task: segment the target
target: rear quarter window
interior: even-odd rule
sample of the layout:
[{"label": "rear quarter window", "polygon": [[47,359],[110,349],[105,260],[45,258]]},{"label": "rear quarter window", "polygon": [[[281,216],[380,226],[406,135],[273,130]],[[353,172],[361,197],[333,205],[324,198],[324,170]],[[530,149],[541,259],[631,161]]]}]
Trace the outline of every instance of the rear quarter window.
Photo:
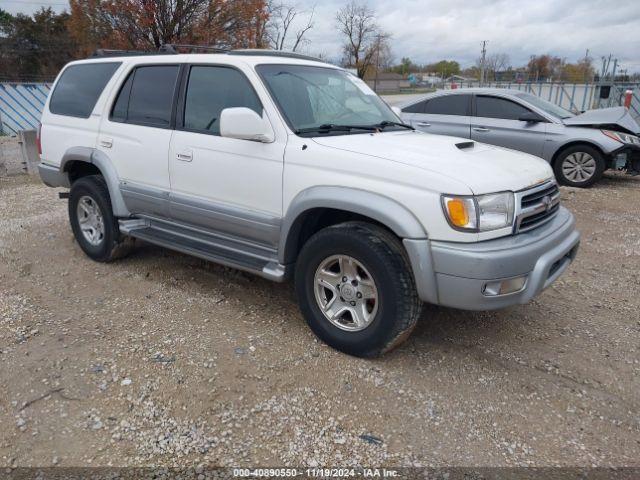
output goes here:
[{"label": "rear quarter window", "polygon": [[427,114],[447,115],[468,116],[469,114],[469,105],[471,96],[466,94],[455,94],[451,95],[446,95],[433,98],[426,103],[425,112]]},{"label": "rear quarter window", "polygon": [[83,118],[88,118],[93,110],[98,99],[108,82],[121,63],[117,62],[91,63],[69,66],[63,73],[57,83],[52,95],[49,106],[50,113]]},{"label": "rear quarter window", "polygon": [[401,110],[405,113],[424,113],[427,101],[423,101],[407,106]]}]

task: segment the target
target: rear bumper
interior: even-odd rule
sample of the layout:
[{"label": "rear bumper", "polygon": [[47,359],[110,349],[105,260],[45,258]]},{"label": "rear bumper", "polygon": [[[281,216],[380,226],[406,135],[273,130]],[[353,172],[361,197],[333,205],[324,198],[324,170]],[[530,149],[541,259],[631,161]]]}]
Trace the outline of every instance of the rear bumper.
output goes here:
[{"label": "rear bumper", "polygon": [[69,180],[68,176],[66,172],[61,172],[59,167],[46,164],[42,163],[39,163],[38,168],[39,174],[41,179],[47,186],[52,187],[62,187],[69,188],[70,186]]},{"label": "rear bumper", "polygon": [[[546,225],[529,232],[499,239],[469,244],[420,240],[404,240],[415,275],[418,292],[422,300],[439,305],[469,310],[492,310],[528,302],[555,281],[567,268],[576,256],[581,235],[575,230],[575,220],[569,211],[561,207],[556,217]],[[524,287],[516,292],[490,296],[485,291],[486,284],[526,276]]]}]

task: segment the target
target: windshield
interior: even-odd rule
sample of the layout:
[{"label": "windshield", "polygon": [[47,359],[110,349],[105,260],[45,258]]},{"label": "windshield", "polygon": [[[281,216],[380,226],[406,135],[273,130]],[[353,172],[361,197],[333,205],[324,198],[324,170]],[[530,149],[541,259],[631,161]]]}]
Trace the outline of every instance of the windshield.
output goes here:
[{"label": "windshield", "polygon": [[400,121],[390,108],[360,79],[346,71],[323,67],[292,65],[261,65],[256,68],[290,126],[298,135],[307,136],[356,134],[370,132],[380,126],[389,126],[394,129],[403,127],[393,124]]},{"label": "windshield", "polygon": [[518,93],[515,95],[547,113],[560,119],[569,118],[575,116],[572,112],[539,97],[528,93]]}]

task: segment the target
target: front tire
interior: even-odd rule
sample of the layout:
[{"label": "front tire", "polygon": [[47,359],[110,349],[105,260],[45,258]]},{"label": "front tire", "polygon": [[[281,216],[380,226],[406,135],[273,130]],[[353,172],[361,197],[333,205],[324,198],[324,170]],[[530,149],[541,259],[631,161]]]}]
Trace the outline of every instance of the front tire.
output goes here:
[{"label": "front tire", "polygon": [[560,184],[580,188],[585,188],[590,186],[600,180],[606,167],[604,158],[600,152],[594,148],[588,145],[574,145],[563,150],[559,153],[554,164],[554,168],[555,176]]},{"label": "front tire", "polygon": [[408,259],[400,242],[394,235],[380,227],[362,222],[349,222],[323,229],[311,237],[302,248],[296,264],[295,279],[296,292],[302,313],[313,332],[328,345],[342,352],[359,357],[377,357],[401,344],[409,335],[415,326],[420,315],[422,304],[417,295],[412,271]]},{"label": "front tire", "polygon": [[117,221],[113,214],[108,188],[103,177],[98,175],[92,175],[81,178],[73,183],[71,187],[68,205],[69,218],[75,238],[82,250],[92,259],[99,262],[108,262],[122,256],[122,240]]}]

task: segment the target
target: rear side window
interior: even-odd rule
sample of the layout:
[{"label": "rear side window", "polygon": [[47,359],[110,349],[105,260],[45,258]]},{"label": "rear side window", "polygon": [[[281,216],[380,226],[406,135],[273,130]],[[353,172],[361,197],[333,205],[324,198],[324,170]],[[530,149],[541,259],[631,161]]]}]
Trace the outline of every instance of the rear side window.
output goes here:
[{"label": "rear side window", "polygon": [[98,99],[113,74],[122,63],[90,63],[70,66],[65,70],[57,83],[52,95],[49,106],[50,113],[83,118],[88,118],[93,110]]},{"label": "rear side window", "polygon": [[423,101],[411,105],[404,108],[401,110],[405,113],[424,113],[427,101]]},{"label": "rear side window", "polygon": [[522,114],[529,112],[529,110],[523,106],[509,100],[495,97],[485,96],[476,96],[476,116],[480,117],[513,120],[518,120]]},{"label": "rear side window", "polygon": [[464,95],[447,95],[431,99],[427,102],[424,113],[428,114],[451,115],[466,116],[470,115],[469,111],[470,95]]},{"label": "rear side window", "polygon": [[220,114],[225,108],[246,107],[262,116],[262,105],[251,85],[243,74],[232,68],[212,66],[193,66],[190,71],[185,100],[184,121],[184,128],[188,130],[219,135],[220,129]]},{"label": "rear side window", "polygon": [[111,114],[111,120],[142,125],[166,128],[170,126],[174,101],[174,95],[179,73],[179,65],[156,65],[150,66],[137,67],[129,76],[123,85],[118,95]]}]

